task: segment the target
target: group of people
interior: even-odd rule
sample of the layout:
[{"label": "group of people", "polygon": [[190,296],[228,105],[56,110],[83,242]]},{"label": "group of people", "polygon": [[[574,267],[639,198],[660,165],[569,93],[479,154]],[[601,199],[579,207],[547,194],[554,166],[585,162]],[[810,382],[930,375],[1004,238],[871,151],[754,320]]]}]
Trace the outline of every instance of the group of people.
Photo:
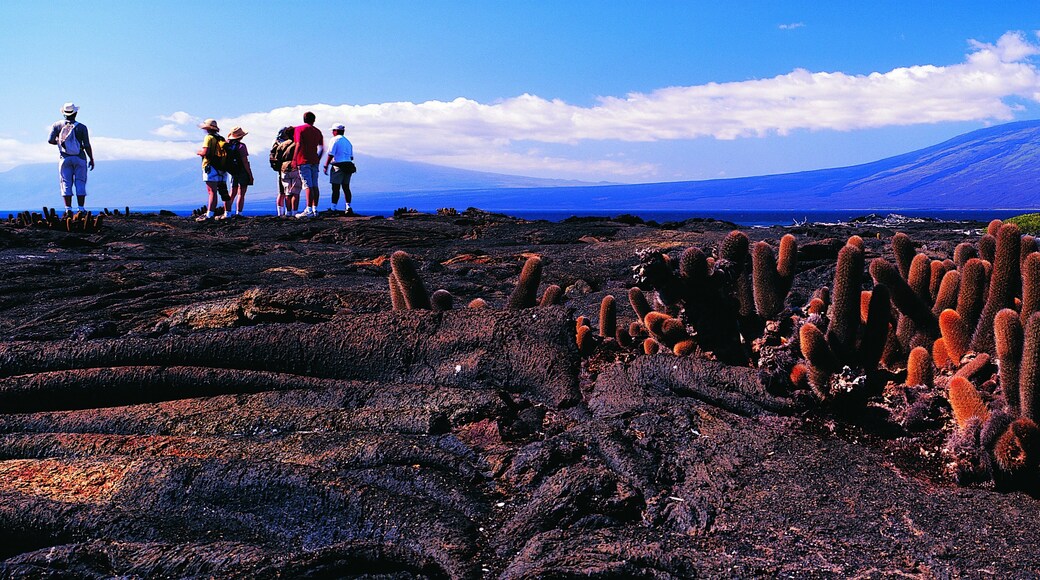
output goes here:
[{"label": "group of people", "polygon": [[[356,172],[352,145],[345,135],[345,125],[337,124],[331,127],[333,137],[326,152],[323,133],[314,126],[316,118],[313,112],[305,112],[302,125],[284,127],[279,131],[270,153],[271,168],[279,173],[279,193],[275,203],[278,216],[316,217],[318,213],[320,173],[329,175],[331,166],[332,209],[337,211],[341,190],[345,203],[345,213],[352,213],[350,183],[351,175]],[[248,150],[242,138],[249,134],[240,127],[234,127],[225,140],[215,119],[208,119],[198,126],[207,133],[197,154],[202,158],[202,176],[208,193],[207,212],[195,219],[201,221],[216,220],[243,216],[246,190],[255,183]],[[80,107],[71,102],[63,105],[61,112],[64,118],[53,125],[48,142],[59,147],[59,178],[66,216],[72,215],[72,199],[74,190],[79,212],[85,212],[87,171],[94,169],[95,164],[87,127],[76,119]],[[218,199],[224,203],[223,215],[216,215]],[[301,190],[307,205],[299,212]],[[323,172],[318,170],[325,152]]]},{"label": "group of people", "polygon": [[[320,194],[319,180],[322,152],[326,153],[323,172],[328,176],[331,165],[332,209],[337,211],[341,190],[345,201],[345,213],[351,213],[350,177],[355,171],[352,143],[344,136],[345,126],[338,123],[331,128],[333,138],[326,152],[323,133],[315,127],[316,115],[308,111],[303,116],[303,124],[295,127],[287,126],[280,130],[272,146],[270,154],[271,167],[279,173],[279,192],[275,202],[277,216],[317,217]],[[208,133],[198,154],[202,157],[203,179],[206,184],[208,195],[207,213],[198,217],[199,221],[222,218],[215,215],[218,195],[224,202],[225,210],[224,216],[240,216],[243,209],[246,189],[254,181],[245,144],[239,140],[247,134],[239,127],[233,128],[225,144],[215,120],[209,119],[198,126]],[[229,174],[233,185],[229,194],[226,183]],[[301,190],[306,206],[300,211]],[[222,159],[234,156],[228,162]]]}]

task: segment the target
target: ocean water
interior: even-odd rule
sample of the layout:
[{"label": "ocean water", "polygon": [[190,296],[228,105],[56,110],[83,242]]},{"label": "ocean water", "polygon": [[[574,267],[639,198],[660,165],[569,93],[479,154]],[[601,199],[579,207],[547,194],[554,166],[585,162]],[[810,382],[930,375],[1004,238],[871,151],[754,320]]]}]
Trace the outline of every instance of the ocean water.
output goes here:
[{"label": "ocean water", "polygon": [[[750,211],[744,210],[690,211],[635,211],[631,210],[576,212],[571,210],[561,211],[531,210],[488,210],[520,218],[556,222],[572,217],[614,217],[622,215],[634,215],[648,221],[652,220],[659,223],[678,222],[694,218],[709,218],[731,222],[744,227],[767,226],[789,226],[798,223],[831,223],[844,222],[873,213],[883,216],[893,214],[916,218],[929,218],[943,220],[971,220],[985,222],[995,219],[1003,219],[1017,215],[1039,211],[1035,209],[1005,209],[1001,210],[905,210],[901,211],[837,210],[818,211],[790,210]],[[391,217],[395,209],[370,209],[356,206],[355,210],[359,215]],[[246,209],[245,216],[274,216],[273,209]],[[131,208],[133,212],[158,213],[158,208]],[[175,209],[171,211],[181,216],[190,216],[191,210]],[[24,210],[0,210],[0,216],[19,213]],[[97,211],[96,207],[87,209]],[[436,210],[428,210],[430,214]]]}]

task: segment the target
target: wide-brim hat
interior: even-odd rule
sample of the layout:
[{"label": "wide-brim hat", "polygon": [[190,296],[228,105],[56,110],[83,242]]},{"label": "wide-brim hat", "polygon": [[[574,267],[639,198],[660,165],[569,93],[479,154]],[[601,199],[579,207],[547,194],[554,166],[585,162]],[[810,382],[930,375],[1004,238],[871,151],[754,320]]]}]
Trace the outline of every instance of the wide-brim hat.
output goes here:
[{"label": "wide-brim hat", "polygon": [[72,102],[68,102],[63,105],[61,109],[62,114],[66,116],[70,116],[76,114],[80,108]]},{"label": "wide-brim hat", "polygon": [[229,139],[240,139],[247,135],[248,133],[244,131],[241,127],[234,127],[230,132],[227,137]]},{"label": "wide-brim hat", "polygon": [[215,119],[207,119],[202,123],[197,126],[201,129],[208,130],[219,131],[219,128]]},{"label": "wide-brim hat", "polygon": [[340,131],[344,131],[346,129],[345,128],[344,124],[334,124],[331,128],[331,130],[336,131],[336,130]]}]

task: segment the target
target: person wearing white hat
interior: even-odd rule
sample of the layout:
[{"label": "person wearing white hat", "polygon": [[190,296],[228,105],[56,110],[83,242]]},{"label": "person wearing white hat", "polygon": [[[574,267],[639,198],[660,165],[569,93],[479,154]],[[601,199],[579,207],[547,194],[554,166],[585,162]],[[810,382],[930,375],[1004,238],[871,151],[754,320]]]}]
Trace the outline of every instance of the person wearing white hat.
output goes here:
[{"label": "person wearing white hat", "polygon": [[357,170],[353,160],[353,150],[351,142],[344,136],[345,126],[341,124],[336,124],[331,129],[333,135],[324,165],[324,173],[329,175],[329,164],[333,166],[330,182],[332,190],[331,200],[332,204],[331,209],[336,212],[342,186],[345,203],[344,213],[348,215],[352,213],[351,203],[352,199],[350,187],[351,175]]},{"label": "person wearing white hat", "polygon": [[64,199],[66,216],[72,215],[72,192],[74,186],[78,205],[78,212],[85,212],[86,183],[88,170],[94,170],[95,163],[87,127],[75,119],[80,108],[70,101],[60,108],[65,120],[53,124],[48,143],[58,146],[60,158],[59,171],[61,194]]}]

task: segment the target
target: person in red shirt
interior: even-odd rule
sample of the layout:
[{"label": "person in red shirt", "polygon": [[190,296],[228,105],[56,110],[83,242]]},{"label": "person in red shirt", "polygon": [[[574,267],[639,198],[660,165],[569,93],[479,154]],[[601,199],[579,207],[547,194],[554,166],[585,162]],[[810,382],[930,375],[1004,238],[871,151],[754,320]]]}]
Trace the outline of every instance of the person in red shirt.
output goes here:
[{"label": "person in red shirt", "polygon": [[314,126],[316,119],[314,113],[308,111],[302,116],[305,124],[295,127],[293,140],[296,145],[293,163],[299,170],[306,196],[307,208],[302,212],[296,214],[296,218],[311,217],[316,217],[318,213],[319,190],[318,179],[320,174],[319,167],[324,144],[322,132]]}]

